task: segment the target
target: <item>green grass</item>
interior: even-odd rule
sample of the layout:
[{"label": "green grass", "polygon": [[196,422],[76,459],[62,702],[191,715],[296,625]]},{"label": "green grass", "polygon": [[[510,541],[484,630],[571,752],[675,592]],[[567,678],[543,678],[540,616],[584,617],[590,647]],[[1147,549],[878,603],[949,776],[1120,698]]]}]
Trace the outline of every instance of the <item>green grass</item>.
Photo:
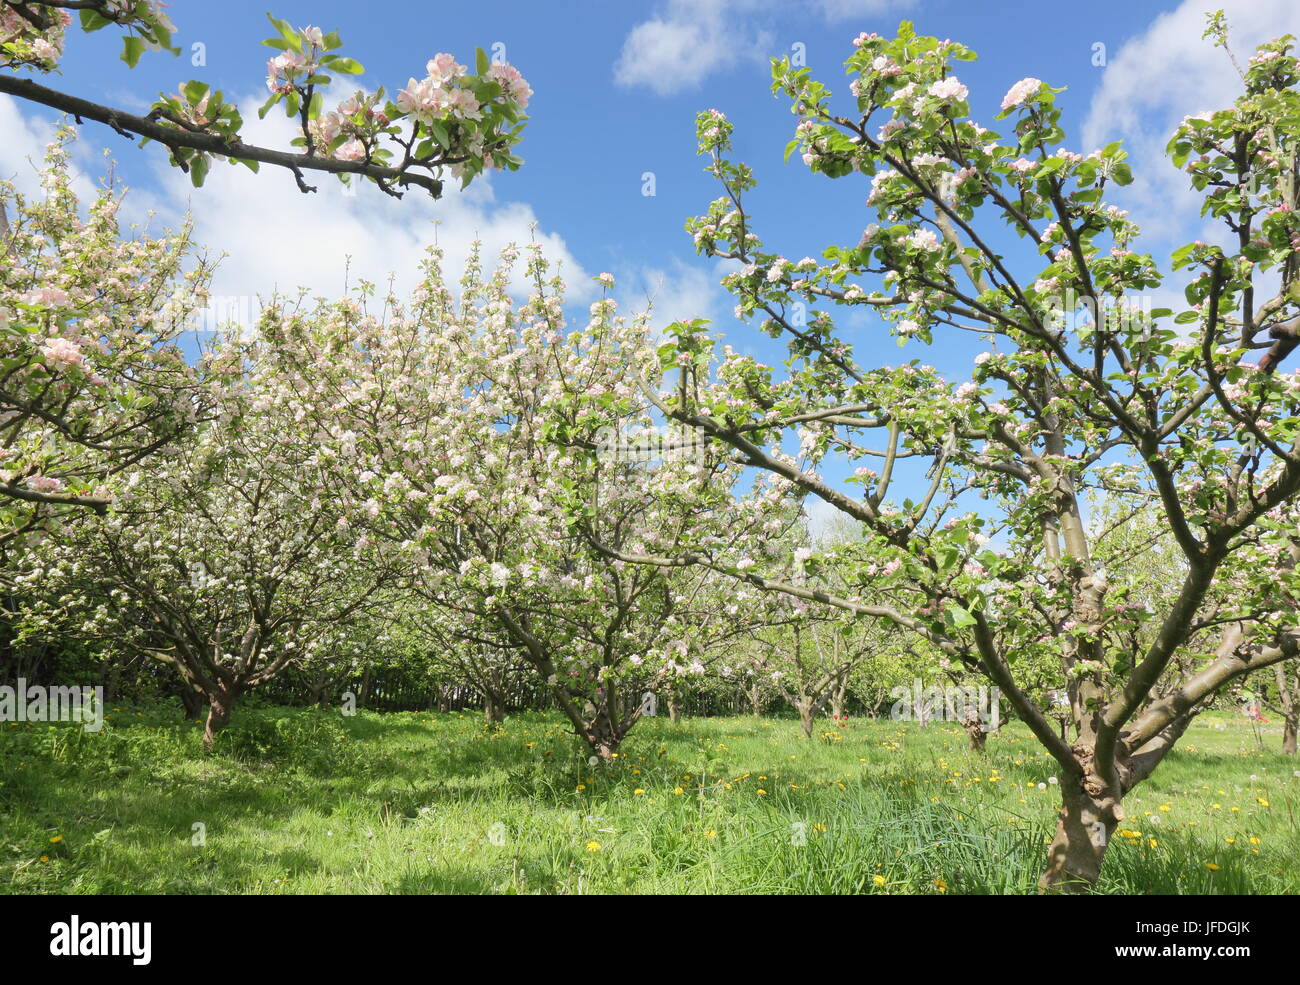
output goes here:
[{"label": "green grass", "polygon": [[[211,756],[202,755],[196,724],[175,721],[171,708],[121,708],[98,735],[69,726],[0,725],[0,891],[27,893],[398,893],[404,892],[1033,893],[1055,817],[1054,765],[1015,724],[990,740],[986,758],[972,757],[956,727],[861,721],[806,741],[791,720],[740,718],[642,721],[615,764],[595,767],[553,716],[522,714],[491,735],[475,714],[360,714],[353,718],[310,710],[250,709],[239,713]],[[1262,752],[1246,722],[1224,714],[1199,722],[1155,775],[1125,802],[1128,818],[1109,853],[1100,893],[1280,893],[1300,890],[1300,760],[1280,755],[1280,736],[1266,733]]]}]

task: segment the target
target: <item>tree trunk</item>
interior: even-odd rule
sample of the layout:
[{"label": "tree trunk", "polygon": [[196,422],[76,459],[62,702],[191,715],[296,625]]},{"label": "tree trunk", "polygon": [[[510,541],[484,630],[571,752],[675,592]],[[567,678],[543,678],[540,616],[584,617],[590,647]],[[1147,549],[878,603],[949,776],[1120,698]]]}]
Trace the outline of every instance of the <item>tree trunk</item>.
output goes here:
[{"label": "tree trunk", "polygon": [[968,734],[971,750],[984,755],[987,736],[983,721],[978,712],[965,714],[961,723]]},{"label": "tree trunk", "polygon": [[[1297,751],[1297,728],[1300,723],[1300,694],[1289,679],[1287,674],[1288,668],[1279,662],[1274,668],[1280,708],[1284,721],[1283,754],[1295,755]],[[1295,684],[1300,687],[1300,672],[1295,675]]]},{"label": "tree trunk", "polygon": [[372,671],[370,667],[366,667],[363,673],[357,696],[357,705],[364,708],[368,703],[372,681]]},{"label": "tree trunk", "polygon": [[843,687],[838,687],[834,692],[831,699],[831,706],[832,714],[837,721],[844,719],[846,716],[845,708],[846,704],[846,689]]},{"label": "tree trunk", "polygon": [[760,689],[756,683],[749,688],[748,698],[752,715],[756,717],[761,716],[762,704],[762,698]]},{"label": "tree trunk", "polygon": [[208,705],[208,700],[202,692],[182,682],[179,696],[187,721],[198,721]]},{"label": "tree trunk", "polygon": [[806,738],[812,739],[815,720],[815,713],[812,700],[800,700],[796,705],[800,718],[800,722],[802,730]]},{"label": "tree trunk", "polygon": [[238,692],[232,688],[223,688],[208,696],[209,702],[208,715],[203,736],[203,743],[206,751],[210,751],[217,732],[228,724]]},{"label": "tree trunk", "polygon": [[603,761],[612,760],[620,745],[622,736],[614,734],[599,722],[589,723],[581,730],[581,735],[593,754]]},{"label": "tree trunk", "polygon": [[1048,852],[1048,863],[1039,883],[1040,893],[1087,892],[1096,882],[1114,829],[1124,815],[1118,801],[1093,797],[1083,789],[1069,789],[1064,781],[1061,785],[1063,805],[1059,813],[1057,830]]},{"label": "tree trunk", "polygon": [[680,698],[675,693],[668,696],[668,705],[669,719],[671,723],[675,724],[679,722],[681,715],[681,707]]},{"label": "tree trunk", "polygon": [[491,725],[502,723],[504,718],[504,707],[503,702],[490,695],[485,695],[483,699],[483,708],[485,723]]}]

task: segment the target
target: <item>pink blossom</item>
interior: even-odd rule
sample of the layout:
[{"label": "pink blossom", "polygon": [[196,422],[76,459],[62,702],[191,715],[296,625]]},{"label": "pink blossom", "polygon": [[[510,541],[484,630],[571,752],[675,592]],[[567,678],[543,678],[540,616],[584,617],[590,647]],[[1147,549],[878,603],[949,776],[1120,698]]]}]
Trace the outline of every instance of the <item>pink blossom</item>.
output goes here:
[{"label": "pink blossom", "polygon": [[333,154],[337,159],[349,161],[358,161],[365,157],[366,152],[364,143],[358,139],[354,138],[341,145]]},{"label": "pink blossom", "polygon": [[1005,95],[1001,103],[1001,110],[1005,111],[1022,103],[1030,96],[1038,92],[1043,84],[1040,79],[1029,77],[1021,80],[1014,84]]},{"label": "pink blossom", "polygon": [[466,72],[466,66],[457,63],[453,55],[446,53],[439,53],[426,63],[426,68],[430,80],[437,84],[453,80]]},{"label": "pink blossom", "polygon": [[447,105],[452,112],[467,119],[478,119],[481,115],[479,101],[469,89],[454,89],[447,96]]},{"label": "pink blossom", "polygon": [[533,91],[519,71],[512,66],[507,64],[493,65],[488,69],[487,78],[500,84],[505,94],[521,108],[526,108]]},{"label": "pink blossom", "polygon": [[968,88],[954,76],[949,76],[931,84],[927,90],[930,95],[941,99],[959,101],[966,99],[968,94]]},{"label": "pink blossom", "polygon": [[930,252],[938,251],[941,247],[937,234],[933,230],[921,229],[913,232],[907,239],[907,243],[914,248],[921,249]]},{"label": "pink blossom", "polygon": [[26,487],[38,493],[54,493],[61,492],[64,488],[64,483],[56,478],[39,475],[31,475],[23,482]]},{"label": "pink blossom", "polygon": [[46,287],[29,290],[18,299],[23,303],[31,305],[39,305],[49,307],[62,307],[68,304],[68,295],[62,289],[51,287]]},{"label": "pink blossom", "polygon": [[86,356],[75,342],[61,337],[55,337],[46,342],[40,350],[43,357],[51,363],[61,368],[68,368],[81,366],[84,362]]}]

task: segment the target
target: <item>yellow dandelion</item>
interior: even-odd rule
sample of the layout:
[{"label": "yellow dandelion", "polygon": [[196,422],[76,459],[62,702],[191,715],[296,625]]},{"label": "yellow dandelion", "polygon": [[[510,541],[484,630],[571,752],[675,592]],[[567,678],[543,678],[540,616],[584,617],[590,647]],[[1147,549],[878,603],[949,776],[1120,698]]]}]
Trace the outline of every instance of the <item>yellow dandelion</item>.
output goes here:
[{"label": "yellow dandelion", "polygon": [[598,842],[593,840],[588,842],[586,845],[586,850],[591,853],[600,852],[602,845]]},{"label": "yellow dandelion", "polygon": [[886,885],[886,878],[882,875],[875,875],[872,880],[874,885],[878,887],[882,887]]},{"label": "yellow dandelion", "polygon": [[1205,863],[1207,868],[1212,871],[1220,871],[1220,866],[1214,863]]}]

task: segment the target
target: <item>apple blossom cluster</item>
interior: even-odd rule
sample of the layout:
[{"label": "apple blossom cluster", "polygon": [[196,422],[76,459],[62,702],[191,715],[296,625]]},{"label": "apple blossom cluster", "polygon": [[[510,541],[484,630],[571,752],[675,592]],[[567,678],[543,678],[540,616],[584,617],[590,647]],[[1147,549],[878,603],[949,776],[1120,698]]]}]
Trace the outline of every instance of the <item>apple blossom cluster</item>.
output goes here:
[{"label": "apple blossom cluster", "polygon": [[0,412],[0,541],[49,528],[80,507],[102,507],[108,500],[105,477],[188,429],[204,406],[198,378],[176,343],[208,300],[208,270],[202,262],[187,270],[188,234],[121,239],[118,228],[119,193],[109,188],[82,210],[71,188],[66,129],[49,149],[44,175],[45,200],[29,201],[8,183],[0,184],[0,206],[12,215],[5,268],[0,273],[0,337],[7,369]]},{"label": "apple blossom cluster", "polygon": [[[74,20],[71,10],[64,6],[34,1],[0,5],[0,67],[12,69],[26,67],[42,72],[55,72],[63,56],[67,32]],[[164,9],[168,5],[157,0],[88,0],[76,6],[82,31],[91,32],[113,25],[124,30],[122,59],[133,68],[145,50],[178,50],[171,47],[171,35],[177,30]]]},{"label": "apple blossom cluster", "polygon": [[325,110],[320,93],[332,81],[329,73],[358,74],[363,70],[356,61],[332,53],[341,43],[336,35],[310,26],[296,31],[285,22],[271,18],[280,35],[265,42],[282,50],[268,61],[266,83],[270,96],[260,111],[263,116],[279,102],[289,117],[299,120],[303,133],[293,141],[309,154],[318,154],[338,160],[395,169],[393,178],[379,181],[384,190],[393,191],[403,175],[422,169],[436,179],[444,171],[466,182],[485,169],[516,168],[520,162],[510,151],[518,141],[532,89],[514,66],[490,61],[480,48],[474,72],[447,53],[438,53],[427,62],[424,78],[411,77],[390,102],[382,87],[374,91],[357,90],[332,109]]},{"label": "apple blossom cluster", "polygon": [[44,71],[53,71],[62,57],[66,31],[73,21],[69,11],[50,9],[44,16],[26,15],[16,7],[6,4],[0,7],[0,67],[8,68],[29,67]]}]

